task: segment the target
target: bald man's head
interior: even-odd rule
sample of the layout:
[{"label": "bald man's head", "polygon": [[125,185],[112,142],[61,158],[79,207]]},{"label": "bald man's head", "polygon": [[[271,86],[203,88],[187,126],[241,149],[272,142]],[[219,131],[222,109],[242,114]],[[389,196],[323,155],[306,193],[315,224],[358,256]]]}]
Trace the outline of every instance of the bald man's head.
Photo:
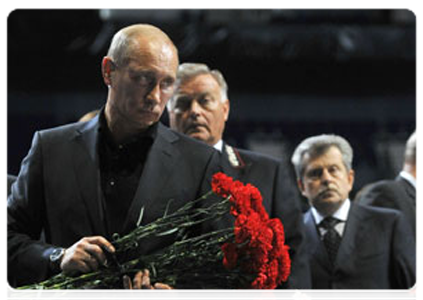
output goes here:
[{"label": "bald man's head", "polygon": [[108,51],[107,56],[111,57],[117,65],[125,65],[128,61],[138,49],[143,48],[143,49],[148,48],[152,51],[157,51],[155,50],[163,51],[163,47],[167,45],[168,51],[174,52],[177,58],[178,54],[177,49],[169,37],[163,31],[156,27],[148,24],[136,24],[124,28],[117,32],[114,36]]},{"label": "bald man's head", "polygon": [[158,122],[169,99],[174,91],[174,84],[176,80],[176,72],[179,64],[177,50],[170,38],[161,30],[151,25],[137,24],[122,29],[114,36],[107,56],[102,59],[102,73],[104,82],[108,87],[108,92],[105,113],[109,128],[117,141],[128,139]]}]

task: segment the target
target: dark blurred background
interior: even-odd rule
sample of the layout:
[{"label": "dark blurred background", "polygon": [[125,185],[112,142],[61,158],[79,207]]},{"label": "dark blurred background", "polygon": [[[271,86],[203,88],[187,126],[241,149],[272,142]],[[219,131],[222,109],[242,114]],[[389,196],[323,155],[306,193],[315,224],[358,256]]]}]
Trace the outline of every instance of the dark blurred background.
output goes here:
[{"label": "dark blurred background", "polygon": [[[21,161],[28,152],[34,131],[77,121],[83,114],[104,105],[107,90],[101,79],[100,66],[113,34],[122,27],[133,23],[144,22],[156,25],[166,31],[178,48],[181,62],[203,62],[222,71],[228,83],[231,112],[226,131],[226,140],[234,145],[277,156],[289,158],[295,146],[303,139],[311,135],[323,133],[336,133],[348,138],[355,151],[356,184],[353,194],[366,183],[383,178],[394,178],[401,167],[404,142],[416,127],[416,21],[413,12],[405,10],[15,10],[8,17],[8,173],[18,175]],[[167,115],[163,115],[163,122],[167,124]]]}]

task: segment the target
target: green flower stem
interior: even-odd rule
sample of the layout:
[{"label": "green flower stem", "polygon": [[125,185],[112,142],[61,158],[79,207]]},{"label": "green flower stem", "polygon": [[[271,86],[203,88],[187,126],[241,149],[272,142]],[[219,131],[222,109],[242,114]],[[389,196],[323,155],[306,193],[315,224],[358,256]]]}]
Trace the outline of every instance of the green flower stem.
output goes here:
[{"label": "green flower stem", "polygon": [[[6,290],[6,293],[12,293],[8,300],[84,300],[105,299],[112,300],[125,299],[122,281],[122,275],[132,275],[145,268],[150,269],[151,282],[162,282],[173,286],[192,295],[198,295],[203,292],[234,293],[232,289],[239,278],[239,272],[232,273],[224,269],[221,263],[223,256],[220,247],[223,243],[234,240],[233,228],[220,230],[193,237],[183,235],[184,230],[210,220],[214,220],[228,213],[230,205],[228,198],[216,202],[207,207],[199,207],[202,201],[211,196],[212,191],[202,197],[186,204],[171,214],[167,214],[151,223],[144,226],[139,226],[130,233],[113,241],[118,254],[131,250],[144,238],[177,233],[181,235],[182,239],[156,253],[144,256],[122,263],[119,267],[115,266],[101,269],[95,272],[85,274],[75,277],[71,277],[60,274],[40,283]],[[192,286],[192,282],[198,281],[202,282],[201,287]],[[210,274],[210,266],[214,267]]]}]

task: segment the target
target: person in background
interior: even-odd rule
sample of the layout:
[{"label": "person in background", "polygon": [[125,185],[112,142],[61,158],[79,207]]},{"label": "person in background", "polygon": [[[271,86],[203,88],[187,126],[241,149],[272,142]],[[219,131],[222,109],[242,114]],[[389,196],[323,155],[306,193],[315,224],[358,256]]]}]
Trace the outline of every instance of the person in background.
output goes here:
[{"label": "person in background", "polygon": [[[210,70],[207,65],[198,63],[183,63],[178,68],[175,93],[168,103],[167,107],[169,114],[171,128],[211,146],[218,150],[220,154],[220,164],[222,172],[244,183],[250,183],[257,187],[262,194],[264,207],[272,218],[276,217],[280,218],[285,228],[286,238],[287,243],[290,247],[290,253],[292,260],[292,271],[288,286],[292,288],[310,288],[309,272],[305,257],[304,239],[301,209],[299,205],[299,195],[295,185],[295,181],[289,172],[291,167],[285,160],[280,161],[274,158],[253,152],[233,147],[222,140],[230,109],[230,104],[227,93],[228,86],[221,72],[217,70]],[[222,227],[234,220],[228,218],[219,222]]]},{"label": "person in background", "polygon": [[91,111],[90,111],[82,116],[78,121],[79,122],[86,122],[92,119],[96,116],[97,116],[100,111],[100,109],[96,109]]},{"label": "person in background", "polygon": [[349,143],[342,137],[335,135],[319,135],[305,139],[298,145],[293,154],[292,161],[296,171],[298,186],[301,192],[309,201],[311,208],[304,216],[313,289],[404,289],[411,288],[415,283],[415,258],[416,250],[413,235],[403,215],[396,210],[359,205],[350,201],[349,197],[354,181],[354,172],[352,168],[353,151]]},{"label": "person in background", "polygon": [[15,182],[17,177],[13,175],[8,174],[7,177],[7,195],[9,196],[11,192],[11,188],[13,183]]},{"label": "person in background", "polygon": [[[79,122],[35,133],[30,151],[22,163],[20,172],[8,201],[8,280],[13,287],[38,282],[60,272],[73,275],[94,271],[106,263],[107,256],[114,253],[115,249],[110,241],[114,234],[124,235],[136,227],[142,206],[143,212],[142,225],[161,217],[168,207],[171,212],[210,190],[209,180],[214,172],[216,151],[204,144],[172,131],[158,122],[173,91],[178,63],[177,49],[167,35],[157,27],[145,24],[136,24],[124,28],[115,34],[107,54],[102,61],[102,76],[108,91],[105,107],[89,122]],[[174,243],[175,235],[168,235],[155,239],[148,239],[136,249],[135,255],[147,254]],[[138,286],[137,279],[149,274],[139,274],[135,277],[134,287]],[[45,241],[39,240],[42,230],[45,234]],[[167,206],[169,199],[174,200]]]},{"label": "person in background", "polygon": [[357,195],[355,199],[356,202],[366,205],[391,208],[399,210],[404,214],[414,233],[414,237],[416,234],[416,133],[414,132],[409,138],[406,143],[404,155],[404,162],[402,171],[399,174],[394,180],[383,180],[365,186]]}]

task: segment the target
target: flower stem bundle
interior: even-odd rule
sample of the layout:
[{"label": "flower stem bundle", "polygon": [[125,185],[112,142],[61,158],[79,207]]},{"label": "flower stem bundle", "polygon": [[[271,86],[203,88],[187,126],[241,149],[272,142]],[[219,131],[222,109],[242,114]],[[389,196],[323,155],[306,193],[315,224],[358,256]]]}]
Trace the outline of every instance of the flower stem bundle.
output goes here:
[{"label": "flower stem bundle", "polygon": [[[258,189],[249,184],[245,185],[220,172],[213,176],[211,191],[202,197],[188,203],[169,215],[166,211],[162,218],[143,226],[139,226],[123,237],[116,236],[113,243],[116,249],[117,258],[126,256],[119,254],[124,254],[137,248],[144,238],[174,234],[178,237],[173,244],[157,252],[128,260],[115,262],[94,272],[74,277],[59,274],[43,282],[22,287],[19,289],[67,289],[118,288],[122,287],[122,275],[132,276],[137,272],[146,268],[150,270],[151,281],[166,283],[176,288],[267,288],[275,288],[281,283],[287,280],[290,272],[290,260],[285,240],[283,226],[279,219],[270,219],[262,204],[262,198]],[[216,219],[229,213],[235,217],[234,227],[210,232],[197,236],[190,236],[186,233],[199,224]],[[219,195],[219,200],[206,207],[201,204],[214,195]]]}]

